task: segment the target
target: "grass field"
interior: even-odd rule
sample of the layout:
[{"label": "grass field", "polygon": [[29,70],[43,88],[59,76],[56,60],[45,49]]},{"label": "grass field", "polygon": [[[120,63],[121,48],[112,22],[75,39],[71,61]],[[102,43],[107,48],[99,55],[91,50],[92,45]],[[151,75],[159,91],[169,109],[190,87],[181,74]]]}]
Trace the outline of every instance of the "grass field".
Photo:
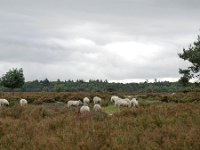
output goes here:
[{"label": "grass field", "polygon": [[[80,96],[80,93],[62,93],[59,100],[63,103],[57,103],[57,100],[40,103],[35,103],[36,99],[32,98],[38,97],[39,100],[41,96],[47,96],[39,92],[39,96],[35,93],[21,93],[22,96],[27,96],[30,103],[27,107],[20,107],[17,100],[20,96],[16,92],[15,94],[7,93],[0,93],[11,101],[12,105],[4,108],[0,108],[0,149],[5,150],[9,149],[32,150],[66,150],[77,150],[81,149],[86,150],[96,150],[105,149],[121,150],[126,149],[130,150],[153,149],[196,150],[200,149],[200,104],[198,100],[198,93],[190,93],[182,97],[177,103],[170,99],[169,103],[162,102],[162,95],[158,94],[142,95],[139,96],[139,100],[142,105],[138,108],[125,108],[119,109],[114,107],[109,101],[109,94],[102,94],[107,101],[103,103],[103,112],[92,112],[88,114],[79,114],[79,108],[66,109],[65,105],[65,101],[62,101],[63,95]],[[86,95],[89,93],[81,93],[81,97]],[[57,98],[60,94],[54,93]],[[50,97],[54,94],[53,93],[49,93]],[[185,102],[186,98],[190,101]],[[151,97],[156,97],[155,100]],[[90,93],[89,94],[94,95],[94,93]],[[163,97],[167,95],[164,93]]]},{"label": "grass field", "polygon": [[118,108],[113,105],[109,105],[105,107],[103,107],[103,111],[108,114],[112,114],[120,111],[119,108]]}]

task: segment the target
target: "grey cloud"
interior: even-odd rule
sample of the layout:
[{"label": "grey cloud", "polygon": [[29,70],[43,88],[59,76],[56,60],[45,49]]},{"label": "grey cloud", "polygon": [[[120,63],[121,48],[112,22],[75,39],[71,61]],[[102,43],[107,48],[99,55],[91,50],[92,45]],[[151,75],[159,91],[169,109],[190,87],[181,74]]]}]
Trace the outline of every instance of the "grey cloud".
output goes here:
[{"label": "grey cloud", "polygon": [[[199,17],[200,11],[200,1],[196,0],[178,0],[174,1],[164,0],[111,0],[107,1],[99,0],[76,0],[72,1],[68,0],[45,0],[41,1],[19,0],[18,1],[10,0],[2,1],[0,7],[0,60],[1,64],[5,64],[2,71],[5,71],[16,64],[23,67],[29,80],[36,78],[48,77],[53,80],[58,78],[65,79],[69,78],[73,79],[80,78],[86,79],[93,78],[106,78],[112,80],[119,80],[137,78],[143,79],[150,78],[166,78],[164,77],[178,78],[178,68],[186,65],[178,58],[177,53],[182,51],[182,48],[186,46],[196,38],[200,23]],[[160,52],[152,58],[148,59],[141,57],[136,60],[127,61],[125,57],[122,57],[113,51],[106,50],[105,47],[110,44],[120,42],[126,42],[131,41],[147,44],[145,43],[151,43],[161,46]],[[122,48],[121,53],[125,53]],[[137,63],[141,61],[145,63]]]},{"label": "grey cloud", "polygon": [[77,59],[79,58],[75,55],[80,54],[82,55],[78,57],[82,57],[85,55],[90,55],[95,52],[92,48],[86,45],[84,45],[84,43],[80,45],[75,41],[68,39],[63,40],[59,39],[55,40],[55,39],[51,40],[45,39],[22,39],[18,37],[19,38],[14,38],[2,39],[0,45],[1,48],[0,53],[0,61],[25,62],[23,61],[27,62],[48,63],[52,63],[66,61],[70,61],[70,59]]}]

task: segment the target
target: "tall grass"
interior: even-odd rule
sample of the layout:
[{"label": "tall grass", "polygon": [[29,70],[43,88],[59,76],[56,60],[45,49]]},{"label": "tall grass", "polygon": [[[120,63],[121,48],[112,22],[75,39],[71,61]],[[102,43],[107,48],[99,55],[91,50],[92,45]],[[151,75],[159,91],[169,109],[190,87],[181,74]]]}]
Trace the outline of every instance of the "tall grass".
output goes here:
[{"label": "tall grass", "polygon": [[128,149],[132,150],[151,149],[181,149],[185,150],[192,149],[190,150],[200,149],[200,104],[168,104],[164,105],[151,105],[148,107],[142,107],[135,109],[134,108],[128,109],[124,109],[110,116],[102,112],[97,113],[93,112],[81,115],[78,110],[78,108],[70,109],[63,107],[55,106],[53,107],[37,106],[30,105],[26,107],[20,107],[16,105],[12,107],[0,108],[0,149],[5,150],[3,149],[36,150],[64,150],[89,149],[93,150],[106,149],[117,150]]}]

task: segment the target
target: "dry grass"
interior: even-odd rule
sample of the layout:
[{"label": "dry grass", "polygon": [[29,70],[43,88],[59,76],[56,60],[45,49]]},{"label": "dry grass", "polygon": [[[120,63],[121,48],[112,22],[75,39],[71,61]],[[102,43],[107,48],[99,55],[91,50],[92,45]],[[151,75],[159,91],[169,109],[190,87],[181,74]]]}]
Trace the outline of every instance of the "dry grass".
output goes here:
[{"label": "dry grass", "polygon": [[23,98],[27,99],[29,103],[33,104],[37,104],[37,105],[49,103],[54,103],[58,102],[67,103],[68,100],[82,100],[85,96],[89,97],[92,101],[93,96],[100,96],[103,100],[101,104],[103,107],[111,105],[110,98],[113,95],[117,95],[123,98],[128,96],[133,97],[137,97],[141,106],[145,106],[143,107],[149,106],[154,103],[158,103],[159,104],[164,102],[173,103],[199,103],[200,101],[200,92],[177,93],[174,95],[169,94],[171,93],[104,93],[92,92],[94,93],[86,92],[62,92],[58,93],[54,92],[24,92],[26,93],[20,92],[13,93],[7,92],[0,92],[0,98],[5,98],[9,100],[11,106],[18,104],[20,99]]},{"label": "dry grass", "polygon": [[37,104],[50,103],[59,102],[57,101],[66,103],[69,100],[81,100],[86,96],[90,98],[91,101],[94,96],[99,96],[105,101],[101,104],[104,105],[108,105],[108,104],[110,100],[111,93],[101,93],[93,92],[95,93],[83,92],[62,92],[58,93],[54,92],[24,92],[26,93],[20,92],[13,93],[7,92],[1,92],[0,94],[0,98],[5,98],[9,100],[10,103],[11,101],[11,106],[14,105],[19,102],[20,99],[23,98],[27,99],[29,103]]},{"label": "dry grass", "polygon": [[124,109],[111,116],[109,116],[103,112],[99,113],[92,112],[84,115],[79,114],[78,108],[70,109],[60,106],[56,106],[48,107],[44,106],[30,105],[26,107],[20,107],[16,105],[12,107],[2,108],[0,110],[0,149],[41,150],[77,150],[81,149],[85,150],[89,149],[90,150],[110,149],[117,150],[127,149],[131,150],[152,149],[181,149],[190,150],[200,149],[200,104],[166,104],[162,105],[151,105],[148,107],[142,107],[135,109]]}]

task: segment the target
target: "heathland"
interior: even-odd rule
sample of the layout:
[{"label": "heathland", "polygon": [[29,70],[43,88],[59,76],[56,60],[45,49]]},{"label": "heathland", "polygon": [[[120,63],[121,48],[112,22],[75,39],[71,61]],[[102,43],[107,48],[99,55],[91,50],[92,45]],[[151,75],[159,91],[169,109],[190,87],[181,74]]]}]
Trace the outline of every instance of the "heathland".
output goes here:
[{"label": "heathland", "polygon": [[[152,149],[181,149],[190,150],[200,149],[200,93],[196,92],[176,93],[115,93],[93,92],[60,92],[62,93],[50,92],[27,93],[19,92],[6,93],[1,92],[0,97],[9,100],[10,104],[8,107],[0,107],[0,149],[41,150],[45,150],[65,149],[69,150],[82,149],[89,149],[93,150],[108,149],[118,150],[127,149],[131,150]],[[67,101],[71,99],[78,100],[86,96],[91,99],[96,95],[101,97],[103,101],[101,104],[103,108],[103,112],[96,112],[92,111],[87,114],[80,114],[78,107],[69,109],[66,106]],[[121,97],[137,97],[140,105],[138,108],[115,108],[110,101],[111,95],[117,95]],[[27,99],[29,104],[24,107],[19,106],[19,100],[22,98]],[[93,103],[88,104],[92,110]]]}]

